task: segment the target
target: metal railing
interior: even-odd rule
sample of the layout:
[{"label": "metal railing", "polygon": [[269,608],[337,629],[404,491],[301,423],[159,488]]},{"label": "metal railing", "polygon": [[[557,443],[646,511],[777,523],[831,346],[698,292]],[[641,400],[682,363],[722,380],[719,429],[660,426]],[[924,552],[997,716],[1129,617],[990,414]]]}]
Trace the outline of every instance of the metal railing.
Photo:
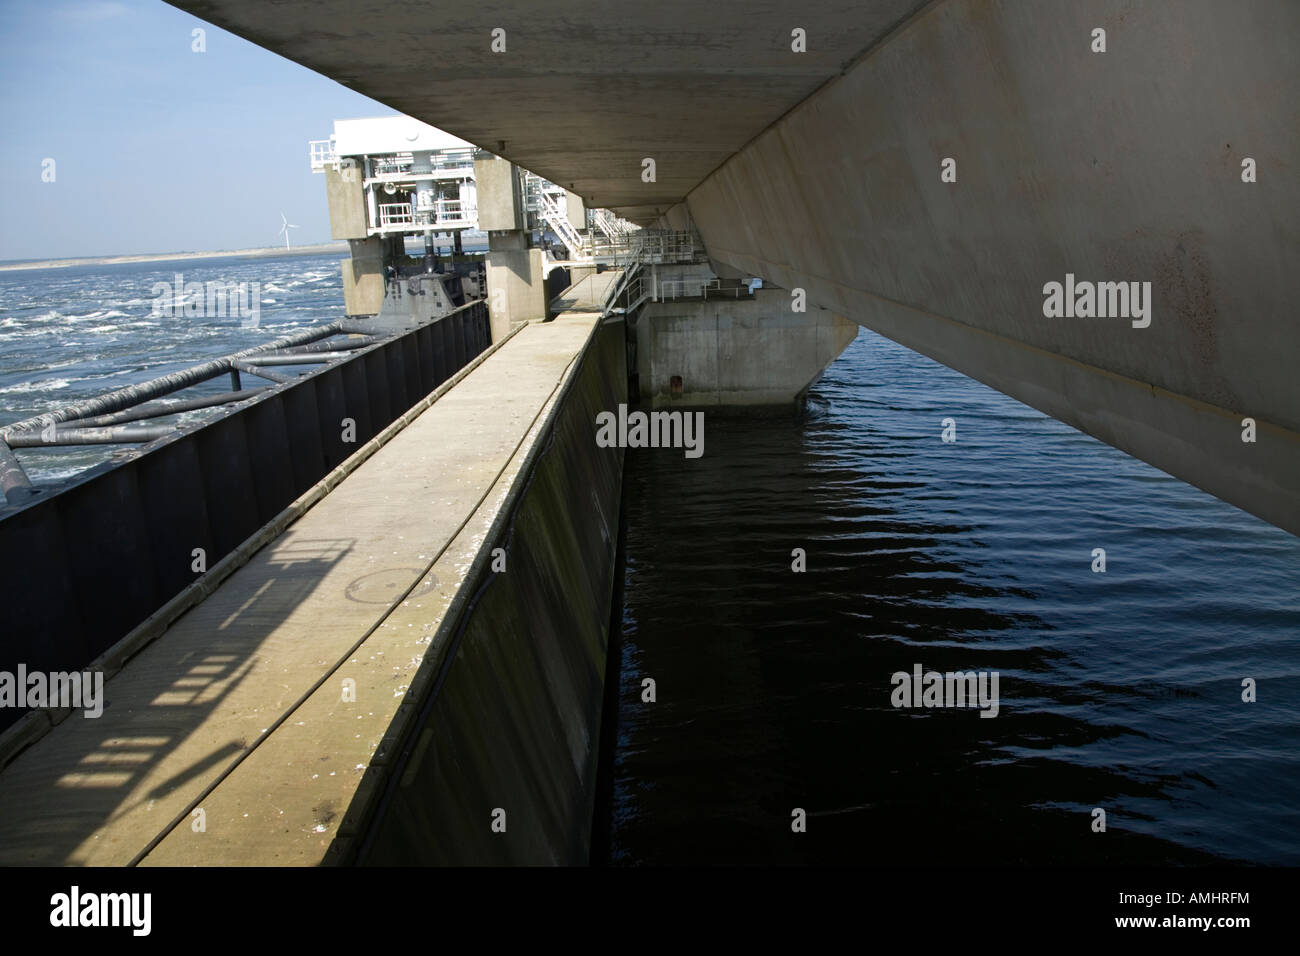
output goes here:
[{"label": "metal railing", "polygon": [[523,179],[523,203],[525,210],[540,215],[540,199],[545,183],[538,175],[524,171]]},{"label": "metal railing", "polygon": [[[272,387],[294,381],[296,377],[269,370],[263,366],[326,365],[352,355],[354,351],[380,340],[367,329],[347,320],[316,327],[264,344],[256,346],[29,418],[0,428],[0,488],[10,505],[22,503],[36,494],[27,475],[8,450],[12,448],[50,448],[75,445],[142,444],[175,434],[180,425],[131,424],[181,413],[241,403],[260,395]],[[153,401],[229,373],[233,390],[176,401]],[[266,380],[273,385],[244,389],[240,372]],[[360,333],[365,337],[330,343],[323,341],[338,335]]]},{"label": "metal railing", "polygon": [[608,240],[618,240],[638,230],[637,226],[624,220],[605,209],[595,209],[593,213],[593,224]]},{"label": "metal railing", "polygon": [[545,221],[562,241],[573,259],[581,259],[584,254],[584,239],[568,218],[567,209],[561,206],[557,198],[543,190],[539,192],[539,211]]},{"label": "metal railing", "polygon": [[391,156],[380,156],[372,159],[371,172],[374,177],[405,175],[410,173],[414,158],[409,154],[396,154]]},{"label": "metal railing", "polygon": [[693,277],[688,279],[666,280],[658,282],[656,291],[658,300],[674,300],[678,298],[707,298],[709,290],[720,290],[720,280],[716,278]]},{"label": "metal railing", "polygon": [[477,207],[462,200],[439,200],[423,209],[413,208],[411,203],[388,203],[378,205],[379,223],[372,231],[385,231],[389,230],[406,231],[422,228],[471,228],[477,224]]},{"label": "metal railing", "polygon": [[658,281],[654,296],[656,301],[670,301],[682,298],[731,298],[752,297],[752,293],[748,286],[742,285],[722,287],[720,278],[691,277],[693,278],[664,280]]},{"label": "metal railing", "polygon": [[692,263],[702,261],[706,258],[703,246],[697,234],[692,231],[643,230],[622,235],[615,239],[590,238],[585,250],[591,259],[619,267],[642,264]]},{"label": "metal railing", "polygon": [[380,221],[378,226],[382,229],[397,226],[409,226],[414,225],[414,218],[412,212],[412,207],[410,203],[379,204],[378,209]]},{"label": "metal railing", "polygon": [[469,168],[472,176],[474,149],[457,149],[435,153],[432,157],[432,169],[439,170]]},{"label": "metal railing", "polygon": [[476,217],[476,209],[463,201],[456,198],[456,200],[438,200],[434,211],[438,222],[459,221]]},{"label": "metal railing", "polygon": [[608,288],[601,303],[602,313],[606,316],[614,312],[626,315],[634,311],[651,297],[651,292],[644,280],[641,265],[635,263],[622,270],[620,275]]},{"label": "metal railing", "polygon": [[314,141],[309,142],[311,166],[312,172],[322,172],[327,166],[337,164],[338,158],[335,152],[335,144],[333,139]]}]

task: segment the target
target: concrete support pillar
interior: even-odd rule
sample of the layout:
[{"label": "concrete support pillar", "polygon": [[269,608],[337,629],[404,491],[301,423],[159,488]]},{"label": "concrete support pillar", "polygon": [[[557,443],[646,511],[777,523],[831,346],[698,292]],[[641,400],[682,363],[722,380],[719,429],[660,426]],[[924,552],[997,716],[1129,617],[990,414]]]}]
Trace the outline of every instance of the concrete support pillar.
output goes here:
[{"label": "concrete support pillar", "polygon": [[488,302],[493,342],[499,341],[516,325],[530,320],[547,318],[547,306],[543,250],[529,247],[527,233],[520,231],[489,232],[489,248],[486,259]]},{"label": "concrete support pillar", "polygon": [[521,188],[516,168],[507,160],[485,153],[478,153],[475,158],[474,165],[477,194],[479,228],[489,232],[524,230],[527,226],[527,219],[522,203]]},{"label": "concrete support pillar", "polygon": [[543,319],[547,316],[544,268],[542,250],[531,248],[519,174],[509,161],[481,152],[475,159],[479,227],[488,232],[489,246],[486,263],[488,302],[493,341],[499,341],[514,325],[534,319]]},{"label": "concrete support pillar", "polygon": [[355,160],[347,159],[342,162],[337,170],[329,166],[324,170],[332,239],[364,239],[367,235],[367,206],[362,184],[362,171]]},{"label": "concrete support pillar", "polygon": [[367,239],[353,239],[349,241],[352,257],[341,262],[345,309],[349,316],[375,315],[379,313],[385,293],[384,262],[384,241],[380,236]]},{"label": "concrete support pillar", "polygon": [[858,324],[809,304],[806,312],[794,312],[789,291],[766,288],[757,291],[753,297],[694,299],[648,303],[635,323],[637,370],[641,399],[653,407],[672,405],[754,406],[791,403],[801,398],[805,391],[858,334]]},{"label": "concrete support pillar", "polygon": [[566,190],[565,196],[566,200],[566,215],[573,228],[580,231],[587,228],[585,203],[582,197]]}]

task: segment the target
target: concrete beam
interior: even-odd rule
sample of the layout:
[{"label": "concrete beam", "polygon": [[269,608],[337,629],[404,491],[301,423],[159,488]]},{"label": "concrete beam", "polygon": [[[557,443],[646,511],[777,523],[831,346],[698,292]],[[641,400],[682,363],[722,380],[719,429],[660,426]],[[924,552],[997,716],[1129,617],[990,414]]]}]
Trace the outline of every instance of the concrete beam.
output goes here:
[{"label": "concrete beam", "polygon": [[[753,0],[665,0],[612,7],[583,0],[550,0],[543,11],[520,0],[494,0],[458,6],[450,19],[446,4],[400,3],[389,0],[320,0],[311,4],[269,4],[262,0],[174,0],[173,4],[415,118],[429,122],[586,197],[591,207],[670,207],[736,150],[831,78],[927,1],[917,0]],[[656,159],[656,181],[642,181],[642,159]],[[806,52],[795,52],[795,28],[805,31]],[[504,29],[504,50],[494,53],[492,33]]]},{"label": "concrete beam", "polygon": [[[308,8],[246,0],[180,0],[175,4],[408,114],[446,129],[640,223],[660,218],[685,197],[713,261],[809,292],[810,301],[881,331],[1289,530],[1300,532],[1295,474],[1300,473],[1300,325],[1289,321],[1300,295],[1296,113],[1300,65],[1291,48],[1300,30],[1300,5],[1291,0],[1188,0],[1174,8],[1125,0],[840,0],[812,5],[794,0],[672,0],[621,7],[616,16],[583,0],[553,0],[544,18],[519,0],[496,0],[460,9],[453,29],[437,5],[399,5],[391,0],[325,0]],[[1150,281],[1155,303],[1151,327],[1134,330],[1122,320],[1048,319],[1042,313],[1042,287],[1069,274],[1086,281]],[[1255,444],[1239,442],[1245,416],[1259,424]],[[956,182],[940,181],[940,161],[956,160]],[[1246,158],[1257,164],[1258,182],[1240,180]],[[491,49],[494,29],[506,30],[504,51]],[[1093,52],[1096,29],[1106,30],[1106,52]],[[655,179],[641,177],[645,158],[656,160]]]},{"label": "concrete beam", "polygon": [[[1288,320],[1300,298],[1300,248],[1294,210],[1300,208],[1300,180],[1290,173],[1300,142],[1294,104],[1300,76],[1292,40],[1300,31],[1300,5],[1262,1],[1244,7],[1190,0],[1173,17],[1165,7],[1054,2],[990,5],[980,0],[952,0],[928,8],[870,55],[774,125],[693,190],[687,201],[711,258],[785,286],[806,288],[809,299],[978,379],[1294,533],[1300,533],[1300,324]],[[1127,318],[1048,318],[1044,313],[1046,283],[1066,281],[1067,273],[1081,280],[1149,282],[1151,325],[1139,329]],[[1108,29],[1108,52],[1091,52],[1093,28]],[[1259,181],[1242,182],[1243,160],[1254,159]],[[940,179],[943,159],[956,160],[956,182]],[[1246,416],[1257,422],[1256,442],[1241,441]]]}]

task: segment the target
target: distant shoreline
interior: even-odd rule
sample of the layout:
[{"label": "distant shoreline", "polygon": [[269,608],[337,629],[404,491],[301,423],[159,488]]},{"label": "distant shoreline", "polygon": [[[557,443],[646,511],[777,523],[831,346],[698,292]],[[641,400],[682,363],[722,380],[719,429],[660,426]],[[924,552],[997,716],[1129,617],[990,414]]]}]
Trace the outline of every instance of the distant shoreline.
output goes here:
[{"label": "distant shoreline", "polygon": [[71,267],[196,260],[233,257],[256,258],[267,258],[303,255],[337,253],[345,257],[350,253],[347,242],[320,244],[286,249],[273,247],[269,248],[216,251],[58,259],[19,263],[0,264],[0,272],[55,269]]}]

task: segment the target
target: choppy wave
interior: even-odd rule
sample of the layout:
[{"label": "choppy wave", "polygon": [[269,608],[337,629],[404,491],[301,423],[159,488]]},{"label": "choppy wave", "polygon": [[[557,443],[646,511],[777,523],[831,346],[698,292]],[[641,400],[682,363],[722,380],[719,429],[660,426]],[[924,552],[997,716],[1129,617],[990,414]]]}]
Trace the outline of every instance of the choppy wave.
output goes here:
[{"label": "choppy wave", "polygon": [[[249,327],[230,317],[153,315],[156,283],[169,287],[162,304],[174,297],[175,264],[131,264],[107,267],[77,267],[57,273],[0,274],[0,302],[5,303],[0,323],[0,422],[10,422],[46,411],[55,396],[61,405],[154,377],[163,369],[173,370],[278,337],[290,329],[334,319],[342,306],[341,278],[336,256],[185,263],[183,282],[258,283],[264,291],[275,291],[261,305],[261,327]],[[36,482],[51,481],[108,458],[112,445],[16,452]],[[181,309],[201,296],[193,288],[175,303]],[[54,367],[66,370],[62,375],[49,374]]]},{"label": "choppy wave", "polygon": [[23,382],[8,386],[0,387],[0,393],[9,394],[38,393],[68,388],[72,384],[72,380],[64,378],[57,378],[34,381]]},{"label": "choppy wave", "polygon": [[93,311],[84,315],[69,315],[66,317],[67,321],[72,322],[119,317],[129,317],[129,314],[115,309]]}]

